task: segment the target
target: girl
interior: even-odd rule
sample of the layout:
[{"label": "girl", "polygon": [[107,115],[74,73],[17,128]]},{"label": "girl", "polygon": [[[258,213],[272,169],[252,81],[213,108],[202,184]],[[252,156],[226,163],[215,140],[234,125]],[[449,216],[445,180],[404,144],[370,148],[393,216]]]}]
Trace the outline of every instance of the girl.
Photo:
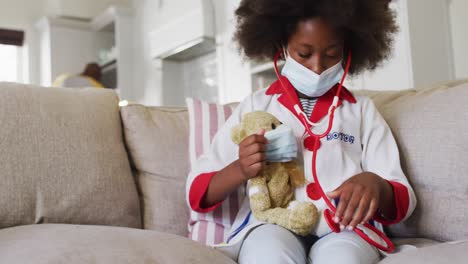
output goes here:
[{"label": "girl", "polygon": [[[230,138],[230,129],[239,123],[243,114],[256,110],[268,111],[293,130],[299,146],[298,160],[303,163],[305,175],[310,184],[295,191],[295,199],[313,202],[320,212],[328,207],[316,194],[311,169],[311,164],[314,141],[306,132],[293,106],[298,103],[312,122],[327,118],[327,114],[348,60],[350,60],[349,74],[357,74],[365,70],[373,70],[389,55],[393,34],[396,30],[394,15],[388,6],[388,0],[242,0],[236,12],[238,23],[236,38],[244,54],[251,59],[273,59],[281,50],[286,61],[279,80],[266,89],[258,91],[243,101],[214,138],[210,151],[200,158],[188,177],[187,186],[188,203],[192,211],[190,227],[192,232],[202,225],[211,230],[222,228],[229,246],[237,245],[231,256],[241,263],[372,263],[379,261],[379,251],[352,231],[358,224],[369,223],[381,228],[380,224],[388,225],[397,223],[409,217],[416,204],[415,195],[401,168],[397,146],[389,128],[369,98],[362,96],[355,96],[343,87],[330,134],[320,140],[316,166],[322,188],[336,204],[337,210],[333,221],[339,224],[341,232],[334,234],[322,217],[310,236],[300,237],[279,226],[261,223],[249,216],[249,199],[244,190],[248,180],[258,175],[266,161],[265,153],[267,142],[263,131],[245,138],[237,147]],[[241,209],[236,213],[234,221],[213,217],[222,206],[233,202],[232,196],[241,203]]]}]

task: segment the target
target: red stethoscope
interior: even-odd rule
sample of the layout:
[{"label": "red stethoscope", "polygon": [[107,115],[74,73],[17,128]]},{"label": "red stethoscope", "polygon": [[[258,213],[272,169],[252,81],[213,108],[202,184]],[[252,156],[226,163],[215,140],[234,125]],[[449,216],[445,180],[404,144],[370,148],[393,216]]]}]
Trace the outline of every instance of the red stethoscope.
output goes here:
[{"label": "red stethoscope", "polygon": [[[316,161],[317,153],[320,143],[320,139],[326,137],[331,130],[333,124],[334,114],[339,102],[339,96],[341,92],[343,83],[348,73],[351,62],[351,52],[349,52],[345,70],[332,104],[331,105],[328,112],[329,117],[327,130],[322,134],[317,135],[312,132],[312,127],[321,125],[325,120],[325,118],[321,121],[317,123],[311,122],[293,97],[288,89],[286,89],[278,69],[277,63],[283,51],[279,51],[274,59],[274,68],[279,81],[284,91],[294,105],[294,109],[305,128],[307,133],[315,139],[313,150],[312,165],[312,171],[313,177],[320,195],[329,208],[324,210],[324,217],[332,231],[338,233],[341,231],[338,223],[334,223],[333,219],[336,212],[336,208],[325,194],[319,182],[316,170]],[[383,251],[391,253],[394,252],[394,245],[386,235],[375,227],[368,223],[364,223],[357,226],[352,230],[370,244]],[[384,242],[377,241],[370,237],[363,229],[363,227],[376,234]]]}]

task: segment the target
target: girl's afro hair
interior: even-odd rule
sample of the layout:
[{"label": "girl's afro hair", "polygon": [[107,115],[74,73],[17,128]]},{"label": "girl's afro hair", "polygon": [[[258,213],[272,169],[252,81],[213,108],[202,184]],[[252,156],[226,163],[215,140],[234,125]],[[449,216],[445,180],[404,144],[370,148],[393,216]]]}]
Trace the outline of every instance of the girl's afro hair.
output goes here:
[{"label": "girl's afro hair", "polygon": [[323,18],[344,34],[344,44],[346,49],[351,51],[353,58],[350,70],[351,75],[366,70],[373,70],[385,59],[389,56],[393,42],[393,36],[397,29],[394,12],[389,7],[390,0],[242,0],[235,13],[238,25],[237,30],[234,37],[244,55],[250,59],[259,60],[272,60],[281,47],[286,46],[290,37],[295,31],[299,22],[306,19],[317,17]]}]

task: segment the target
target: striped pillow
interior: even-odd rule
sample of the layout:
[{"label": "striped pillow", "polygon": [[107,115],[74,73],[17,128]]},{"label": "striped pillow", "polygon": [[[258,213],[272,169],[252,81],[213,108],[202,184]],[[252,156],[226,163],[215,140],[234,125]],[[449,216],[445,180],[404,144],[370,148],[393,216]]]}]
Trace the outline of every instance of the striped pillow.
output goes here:
[{"label": "striped pillow", "polygon": [[[215,135],[232,113],[237,103],[225,105],[221,105],[213,103],[208,103],[197,99],[187,98],[186,101],[189,113],[190,131],[189,146],[190,166],[192,167],[200,156],[209,149],[211,142]],[[238,192],[234,192],[222,205],[212,212],[204,214],[191,211],[189,226],[189,238],[206,245],[212,245],[224,242],[227,238],[229,229],[232,224],[239,209],[240,199],[242,197]]]},{"label": "striped pillow", "polygon": [[235,108],[238,104],[234,103],[223,105],[205,102],[198,99],[188,98],[186,100],[189,114],[190,130],[189,146],[190,168],[202,154],[209,149],[211,143],[219,128],[221,128],[225,122],[230,116]]}]

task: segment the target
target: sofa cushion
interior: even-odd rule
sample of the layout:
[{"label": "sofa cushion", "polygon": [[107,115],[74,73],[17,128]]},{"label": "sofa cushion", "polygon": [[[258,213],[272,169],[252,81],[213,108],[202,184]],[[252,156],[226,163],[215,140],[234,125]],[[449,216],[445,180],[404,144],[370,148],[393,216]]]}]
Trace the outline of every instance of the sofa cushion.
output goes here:
[{"label": "sofa cushion", "polygon": [[384,257],[390,257],[396,254],[421,248],[436,245],[443,243],[441,242],[424,238],[392,238],[392,241],[395,247],[395,251],[391,253],[383,252],[385,251],[380,251],[381,255]]},{"label": "sofa cushion", "polygon": [[406,248],[420,248],[441,244],[441,242],[429,239],[423,238],[393,238],[392,241],[395,247],[398,248],[403,248],[403,250]]},{"label": "sofa cushion", "polygon": [[166,108],[148,107],[134,104],[121,108],[121,114],[124,126],[124,131],[127,147],[134,167],[142,203],[143,223],[144,228],[186,236],[189,211],[185,199],[185,182],[189,170],[188,143],[189,126],[187,108]]},{"label": "sofa cushion", "polygon": [[401,157],[402,166],[414,189],[418,199],[418,203],[414,213],[406,222],[389,228],[390,234],[399,237],[406,236],[425,237],[442,241],[456,240],[468,237],[468,230],[464,227],[468,220],[468,188],[468,164],[466,160],[468,153],[468,112],[465,106],[468,99],[468,83],[459,82],[438,87],[427,90],[412,90],[396,92],[370,93],[371,97],[374,101],[391,128],[398,143]]},{"label": "sofa cushion", "polygon": [[468,241],[462,241],[458,242],[450,242],[439,244],[432,246],[420,248],[412,250],[408,250],[403,252],[391,255],[383,259],[379,264],[398,264],[402,263],[421,264],[438,264],[442,263],[459,264],[466,264],[468,257]]},{"label": "sofa cushion", "polygon": [[70,264],[81,263],[112,263],[116,264],[125,263],[168,263],[181,264],[190,263],[194,264],[201,263],[228,263],[235,264],[232,260],[217,251],[185,238],[174,235],[153,231],[116,227],[92,226],[60,225],[49,224],[45,225],[34,225],[11,228],[0,230],[0,263],[23,264],[57,264],[66,263]]},{"label": "sofa cushion", "polygon": [[124,145],[118,105],[118,98],[114,91],[101,89],[82,89],[42,88],[16,84],[0,83],[0,90],[0,209],[0,228],[37,223],[57,223],[90,224],[141,227],[141,222],[138,197]]}]

